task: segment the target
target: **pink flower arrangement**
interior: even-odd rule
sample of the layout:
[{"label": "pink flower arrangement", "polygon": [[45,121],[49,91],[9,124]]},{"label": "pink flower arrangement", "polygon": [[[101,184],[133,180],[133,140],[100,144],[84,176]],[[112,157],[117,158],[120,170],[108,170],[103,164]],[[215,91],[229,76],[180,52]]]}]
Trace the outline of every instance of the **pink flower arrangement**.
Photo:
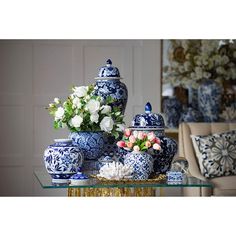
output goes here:
[{"label": "pink flower arrangement", "polygon": [[147,151],[148,149],[161,150],[160,141],[160,139],[152,132],[146,133],[142,131],[133,131],[133,132],[129,129],[125,129],[123,137],[123,139],[117,142],[117,146],[121,148],[124,148],[130,150],[137,151],[135,152],[142,151]]}]

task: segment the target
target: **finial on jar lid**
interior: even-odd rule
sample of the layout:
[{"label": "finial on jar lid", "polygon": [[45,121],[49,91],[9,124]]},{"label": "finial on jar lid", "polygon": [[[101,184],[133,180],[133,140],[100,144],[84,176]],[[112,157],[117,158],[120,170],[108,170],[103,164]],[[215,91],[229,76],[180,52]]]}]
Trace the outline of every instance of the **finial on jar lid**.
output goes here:
[{"label": "finial on jar lid", "polygon": [[147,102],[145,106],[145,113],[151,113],[152,111],[152,107],[150,103],[151,102]]},{"label": "finial on jar lid", "polygon": [[111,58],[110,60],[109,58],[106,62],[107,67],[108,66],[111,66],[112,64]]}]

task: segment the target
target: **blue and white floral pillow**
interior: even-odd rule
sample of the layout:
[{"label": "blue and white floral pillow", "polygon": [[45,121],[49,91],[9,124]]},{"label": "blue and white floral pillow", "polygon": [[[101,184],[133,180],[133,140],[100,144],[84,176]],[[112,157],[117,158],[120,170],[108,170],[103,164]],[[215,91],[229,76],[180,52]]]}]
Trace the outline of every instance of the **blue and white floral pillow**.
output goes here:
[{"label": "blue and white floral pillow", "polygon": [[211,178],[223,176],[236,175],[236,130],[232,130],[234,131],[230,131],[223,133],[210,135],[206,136],[192,135],[191,136],[196,154],[199,164],[202,175],[207,178]]}]

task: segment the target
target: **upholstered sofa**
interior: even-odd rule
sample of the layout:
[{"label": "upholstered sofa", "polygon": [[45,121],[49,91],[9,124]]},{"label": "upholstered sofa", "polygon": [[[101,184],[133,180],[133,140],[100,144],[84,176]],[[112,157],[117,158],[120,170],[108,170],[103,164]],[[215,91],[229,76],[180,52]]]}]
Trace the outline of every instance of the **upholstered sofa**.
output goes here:
[{"label": "upholstered sofa", "polygon": [[183,193],[187,196],[236,196],[236,176],[230,175],[232,176],[226,176],[206,179],[201,173],[198,162],[192,142],[191,135],[208,135],[216,133],[220,133],[232,130],[236,130],[236,123],[181,123],[179,127],[179,156],[184,158],[188,161],[189,167],[189,174],[202,180],[206,180],[212,182],[214,187],[212,189],[208,188],[185,188]]}]

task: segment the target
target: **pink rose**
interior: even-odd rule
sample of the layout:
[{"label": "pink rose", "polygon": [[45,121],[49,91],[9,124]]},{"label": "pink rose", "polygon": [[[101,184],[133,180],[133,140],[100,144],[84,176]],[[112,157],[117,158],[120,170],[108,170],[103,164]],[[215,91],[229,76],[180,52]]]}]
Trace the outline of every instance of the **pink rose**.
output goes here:
[{"label": "pink rose", "polygon": [[138,134],[138,138],[139,140],[143,140],[144,138],[144,134],[141,130]]},{"label": "pink rose", "polygon": [[133,148],[133,150],[137,152],[141,150],[140,149],[139,146],[135,145]]},{"label": "pink rose", "polygon": [[133,146],[133,143],[131,142],[127,142],[127,146],[130,150]]},{"label": "pink rose", "polygon": [[129,137],[129,140],[131,143],[135,143],[136,142],[136,138],[132,135]]},{"label": "pink rose", "polygon": [[152,140],[153,142],[156,137],[154,133],[155,132],[152,132],[148,133],[148,140],[152,142]]},{"label": "pink rose", "polygon": [[127,137],[129,137],[131,134],[131,130],[129,129],[125,129],[124,135]]},{"label": "pink rose", "polygon": [[154,142],[160,145],[161,142],[159,138],[156,137],[154,140]]},{"label": "pink rose", "polygon": [[122,148],[126,146],[125,142],[123,141],[118,141],[117,144],[117,146]]},{"label": "pink rose", "polygon": [[151,147],[151,142],[150,141],[146,141],[145,144],[145,145],[147,148]]},{"label": "pink rose", "polygon": [[153,145],[153,149],[157,150],[161,150],[161,146],[159,144],[156,143]]}]

